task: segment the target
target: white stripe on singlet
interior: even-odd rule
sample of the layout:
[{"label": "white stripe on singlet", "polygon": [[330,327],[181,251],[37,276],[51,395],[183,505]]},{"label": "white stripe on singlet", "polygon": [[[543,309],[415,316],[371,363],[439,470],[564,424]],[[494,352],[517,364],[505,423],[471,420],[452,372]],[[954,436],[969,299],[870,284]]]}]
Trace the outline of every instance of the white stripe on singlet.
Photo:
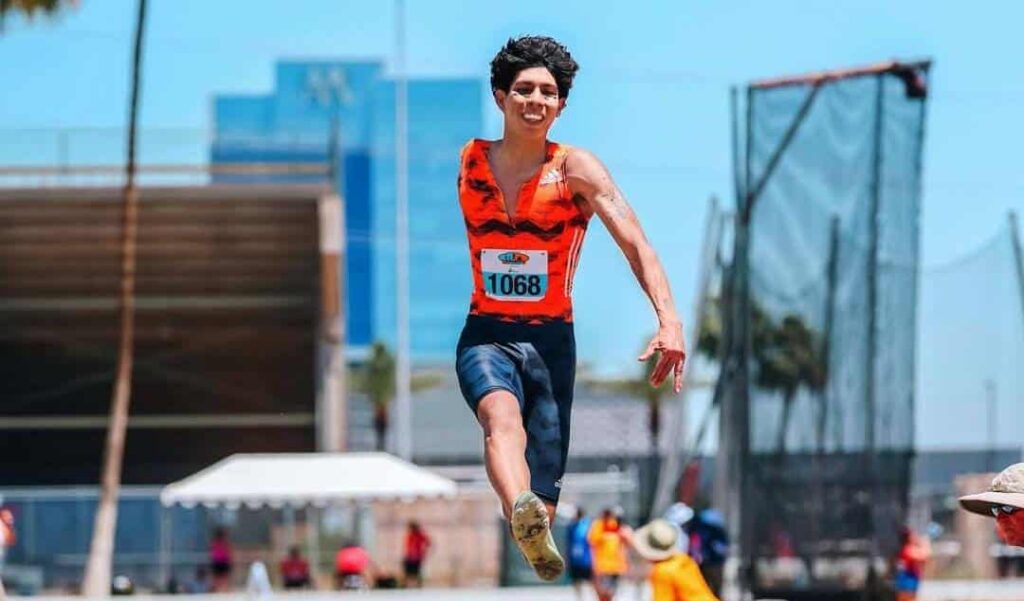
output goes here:
[{"label": "white stripe on singlet", "polygon": [[579,228],[574,235],[573,241],[570,247],[570,254],[567,262],[564,286],[564,293],[566,297],[570,296],[572,289],[572,282],[582,242],[584,230]]}]

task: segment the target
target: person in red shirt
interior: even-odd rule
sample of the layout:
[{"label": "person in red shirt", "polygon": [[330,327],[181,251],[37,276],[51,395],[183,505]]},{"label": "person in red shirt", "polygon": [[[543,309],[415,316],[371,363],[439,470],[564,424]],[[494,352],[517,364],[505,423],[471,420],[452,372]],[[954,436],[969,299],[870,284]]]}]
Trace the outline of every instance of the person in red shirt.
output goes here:
[{"label": "person in red shirt", "polygon": [[294,546],[290,548],[288,557],[281,562],[280,567],[283,585],[285,589],[295,589],[308,587],[310,584],[310,569],[307,560],[303,558],[298,547]]},{"label": "person in red shirt", "polygon": [[355,542],[348,542],[337,552],[335,560],[336,578],[339,588],[345,590],[358,590],[370,588],[372,581],[372,573],[373,563],[367,551]]},{"label": "person in red shirt", "polygon": [[403,560],[404,576],[404,586],[408,588],[412,587],[421,588],[423,584],[422,573],[422,565],[426,558],[427,553],[431,545],[431,540],[423,531],[418,522],[410,520],[405,539]]},{"label": "person in red shirt", "polygon": [[905,526],[901,532],[901,547],[895,559],[895,585],[897,601],[914,601],[916,598],[925,564],[929,558],[930,554],[926,540],[922,539],[909,528]]}]

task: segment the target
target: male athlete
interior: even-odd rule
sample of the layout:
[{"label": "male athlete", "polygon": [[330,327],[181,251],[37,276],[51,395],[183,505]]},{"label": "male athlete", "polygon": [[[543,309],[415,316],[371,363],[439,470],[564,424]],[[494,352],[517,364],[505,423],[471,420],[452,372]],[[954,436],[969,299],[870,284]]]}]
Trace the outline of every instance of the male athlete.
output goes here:
[{"label": "male athlete", "polygon": [[600,161],[585,150],[547,141],[547,133],[563,109],[578,66],[565,47],[548,37],[523,37],[510,40],[491,62],[491,84],[494,100],[504,116],[504,134],[498,141],[472,140],[462,150],[458,187],[468,235],[474,284],[469,313],[457,347],[457,370],[461,391],[483,428],[486,470],[520,549],[541,579],[554,580],[565,569],[550,532],[566,463],[576,361],[571,302],[572,283],[589,218],[596,214],[616,241],[653,306],[660,328],[640,358],[641,362],[660,354],[649,382],[657,387],[672,373],[676,392],[680,391],[685,353],[682,329],[665,273],[629,205]]}]

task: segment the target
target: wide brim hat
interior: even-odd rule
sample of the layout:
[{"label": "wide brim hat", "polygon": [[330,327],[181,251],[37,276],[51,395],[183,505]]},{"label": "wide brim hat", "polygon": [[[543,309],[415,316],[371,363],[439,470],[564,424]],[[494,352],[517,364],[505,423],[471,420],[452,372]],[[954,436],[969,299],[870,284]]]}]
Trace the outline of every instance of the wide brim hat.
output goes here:
[{"label": "wide brim hat", "polygon": [[669,558],[678,552],[679,529],[664,519],[656,519],[636,531],[632,538],[633,547],[640,556],[651,561],[661,561]]},{"label": "wide brim hat", "polygon": [[964,509],[973,513],[990,516],[992,507],[1004,505],[1024,509],[1024,463],[1019,463],[1007,467],[994,478],[989,490],[984,492],[960,497],[959,502]]}]

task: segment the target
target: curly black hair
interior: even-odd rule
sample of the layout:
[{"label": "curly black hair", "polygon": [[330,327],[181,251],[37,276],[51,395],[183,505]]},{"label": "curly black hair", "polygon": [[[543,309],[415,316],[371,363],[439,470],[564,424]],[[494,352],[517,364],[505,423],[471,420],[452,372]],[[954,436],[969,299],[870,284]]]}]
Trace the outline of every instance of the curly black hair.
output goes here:
[{"label": "curly black hair", "polygon": [[511,38],[497,54],[491,62],[491,85],[492,91],[499,89],[509,93],[513,80],[520,71],[533,67],[546,67],[556,80],[560,98],[567,98],[575,75],[579,67],[565,46],[550,37],[540,36],[522,36],[517,38]]}]

